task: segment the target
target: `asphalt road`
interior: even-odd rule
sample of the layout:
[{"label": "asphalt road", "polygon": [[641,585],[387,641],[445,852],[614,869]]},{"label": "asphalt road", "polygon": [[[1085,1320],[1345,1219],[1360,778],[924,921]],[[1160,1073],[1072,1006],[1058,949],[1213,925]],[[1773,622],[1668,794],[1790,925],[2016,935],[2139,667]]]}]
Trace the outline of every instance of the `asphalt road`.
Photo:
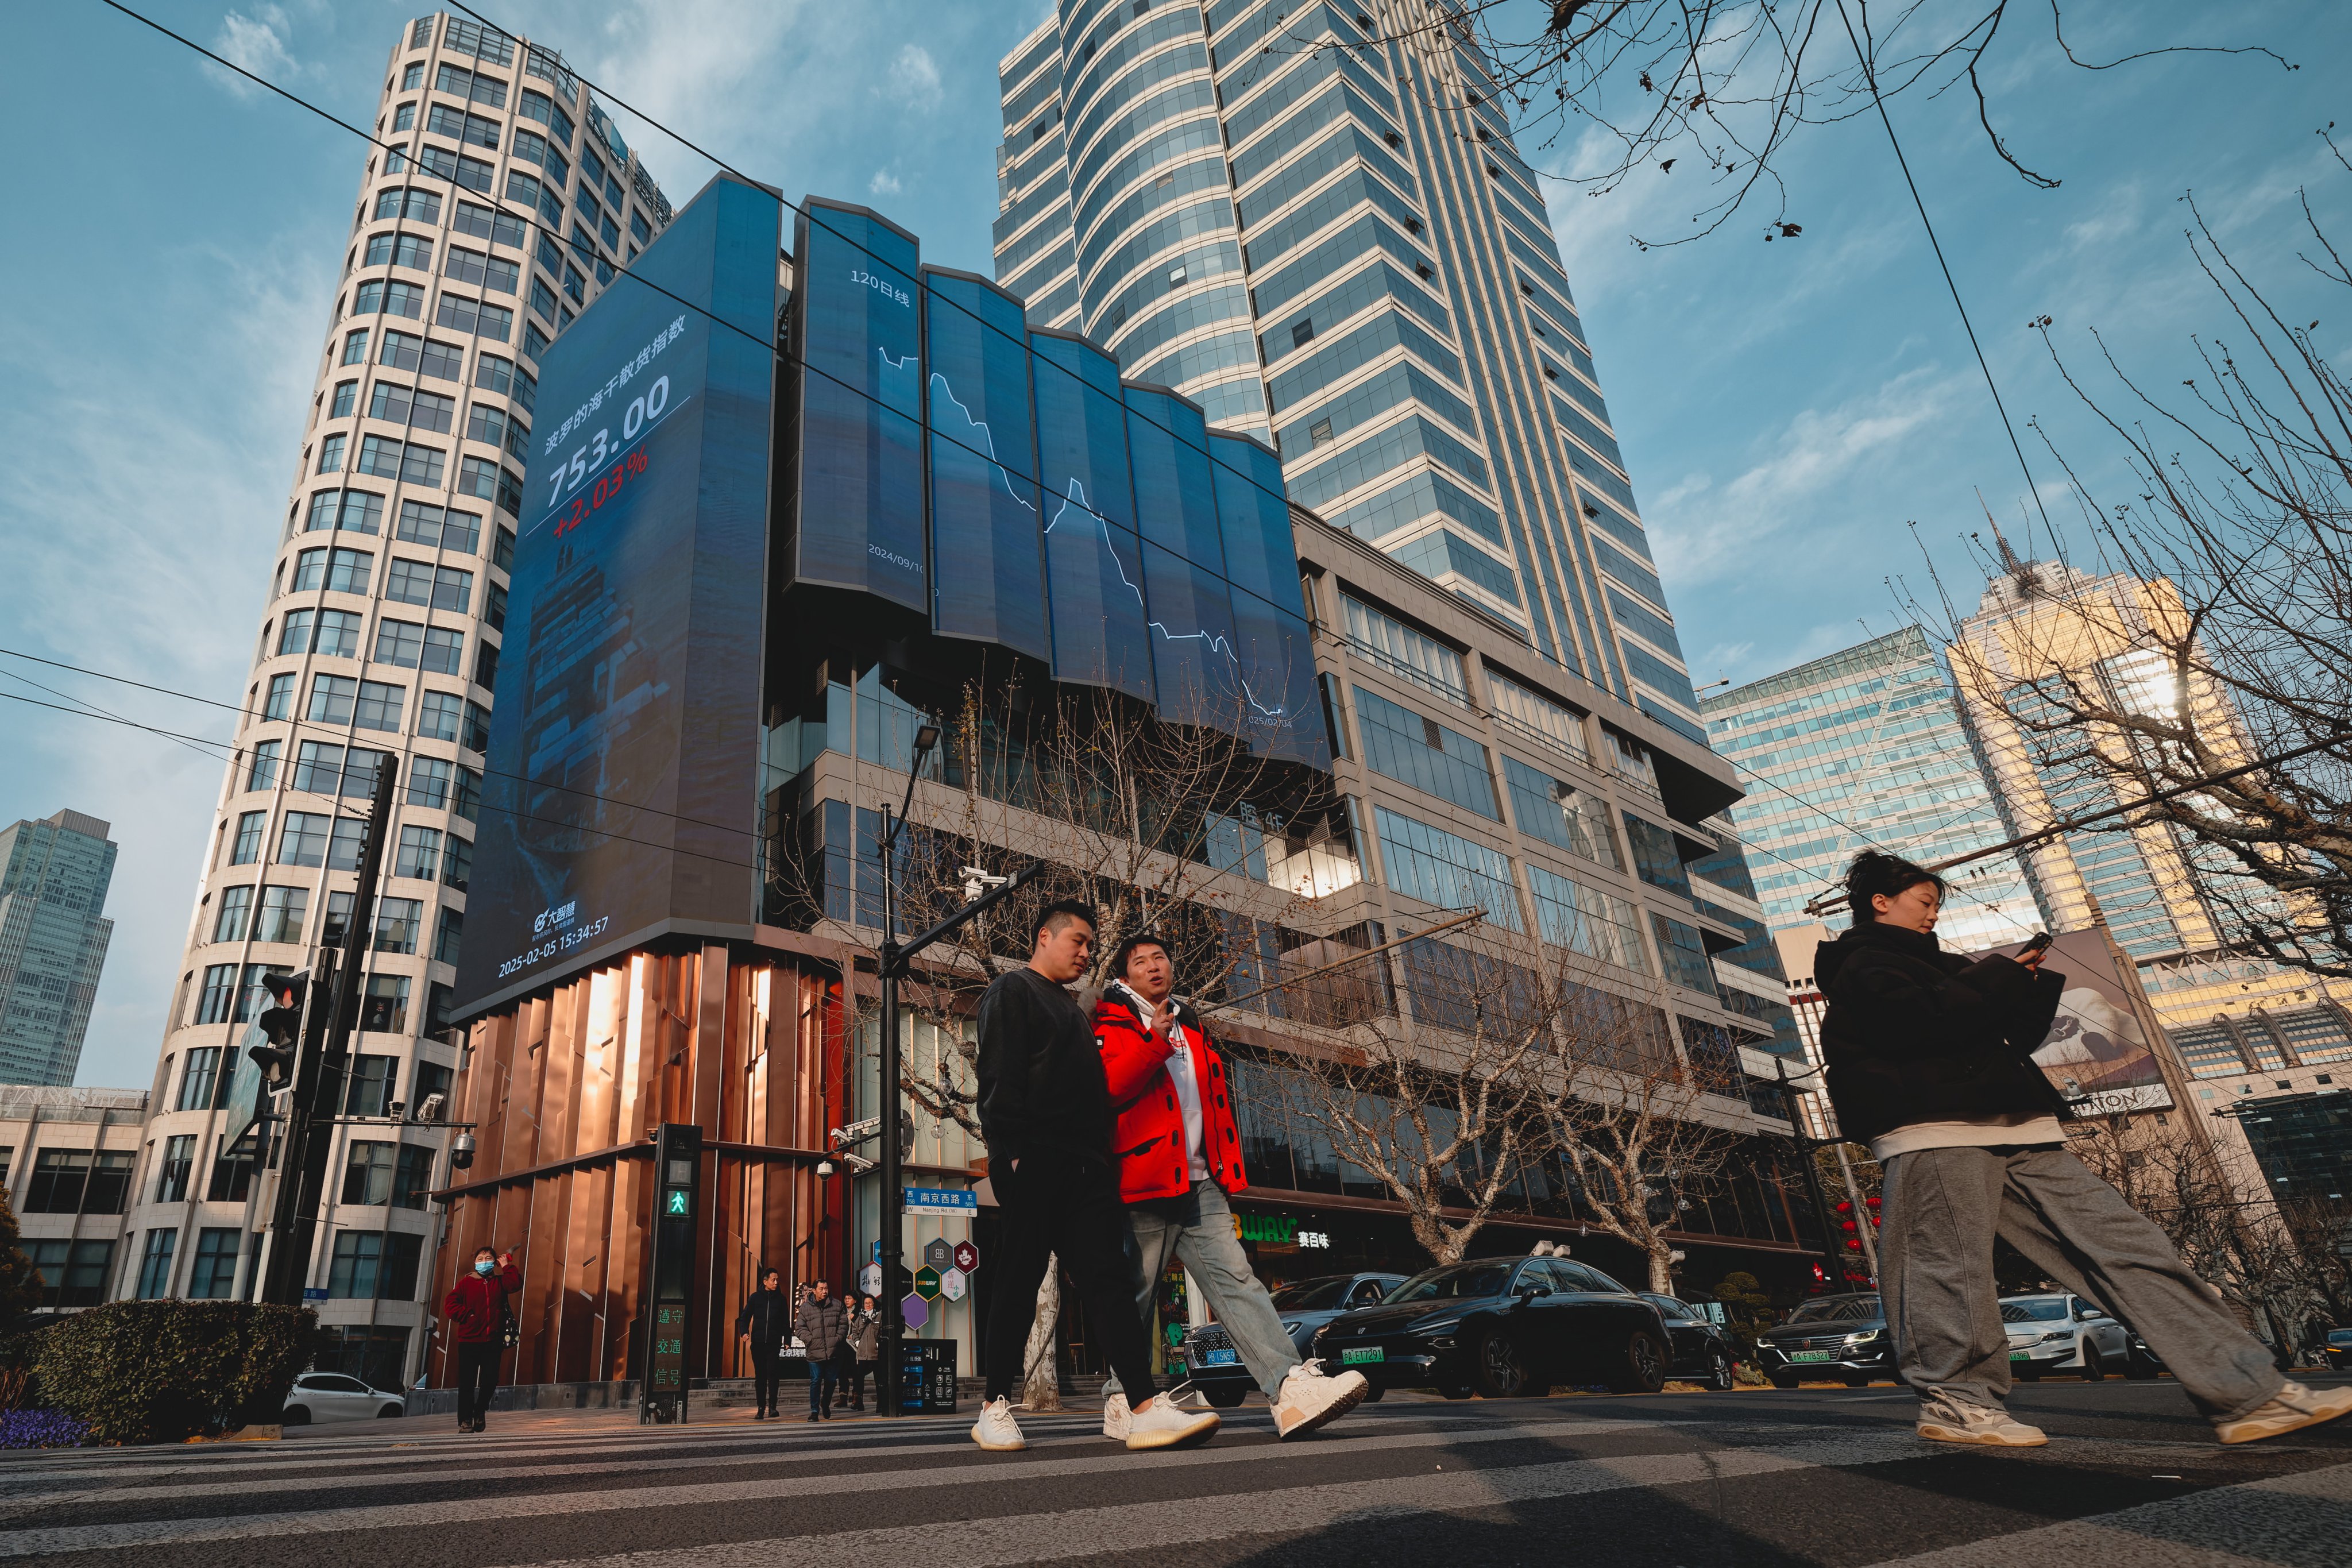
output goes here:
[{"label": "asphalt road", "polygon": [[930,1564],[1111,1563],[1313,1565],[1537,1563],[1917,1565],[1921,1568],[2122,1564],[2134,1568],[2352,1563],[2352,1424],[2222,1449],[2170,1381],[2021,1387],[2011,1407],[2053,1433],[2047,1449],[2009,1452],[1950,1449],[1915,1437],[1910,1397],[1891,1388],[1447,1403],[1393,1395],[1305,1440],[1279,1446],[1262,1407],[1230,1413],[1215,1443],[1183,1454],[1129,1454],[1098,1436],[1098,1416],[1079,1412],[1028,1419],[1029,1452],[988,1456],[970,1445],[963,1418],[641,1428],[618,1416],[496,1416],[488,1435],[459,1436],[446,1416],[314,1430],[286,1443],[0,1456],[0,1560],[92,1568],[437,1568],[555,1563],[582,1568],[927,1568]]}]

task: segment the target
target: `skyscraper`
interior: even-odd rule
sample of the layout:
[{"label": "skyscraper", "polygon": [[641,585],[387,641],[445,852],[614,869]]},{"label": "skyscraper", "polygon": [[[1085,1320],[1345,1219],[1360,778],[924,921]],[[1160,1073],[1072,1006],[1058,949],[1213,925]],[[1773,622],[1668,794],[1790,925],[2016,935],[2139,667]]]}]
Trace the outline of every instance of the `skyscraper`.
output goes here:
[{"label": "skyscraper", "polygon": [[67,808],[42,821],[21,820],[0,831],[0,1083],[67,1086],[73,1081],[113,925],[101,914],[117,854],[107,823]]},{"label": "skyscraper", "polygon": [[1341,6],[1269,0],[1062,0],[1055,14],[1003,60],[997,279],[1027,301],[1033,324],[1080,330],[1113,349],[1127,377],[1170,385],[1199,400],[1213,422],[1272,439],[1290,497],[1445,587],[1558,669],[1633,705],[1657,723],[1703,743],[1705,731],[1537,179],[1517,153],[1494,84],[1476,51],[1445,33],[1432,0],[1370,0]]},{"label": "skyscraper", "polygon": [[[341,940],[378,758],[396,757],[400,779],[351,1071],[334,1113],[382,1116],[449,1086],[457,1047],[438,1037],[462,932],[488,721],[541,352],[671,218],[668,201],[554,49],[439,13],[402,26],[386,63],[374,132],[402,151],[368,153],[259,631],[235,761],[226,780],[155,1078],[153,1119],[129,1225],[150,1235],[126,1255],[177,1259],[141,1276],[152,1293],[227,1298],[253,1289],[252,1164],[224,1155],[221,1118],[265,972],[306,969],[320,943]],[[428,1184],[446,1180],[444,1132],[387,1121],[374,1129],[337,1128],[322,1230],[310,1257],[336,1363],[391,1386],[410,1354]]]},{"label": "skyscraper", "polygon": [[[1708,698],[1703,703],[1715,750],[1734,760],[1749,792],[1731,811],[1739,836],[1757,856],[1755,887],[1773,931],[1810,923],[1806,902],[1842,883],[1846,863],[1861,849],[1875,847],[1927,864],[1964,855],[2011,837],[1984,767],[1962,722],[1952,679],[1922,629],[1915,625]],[[2001,855],[1957,868],[1937,931],[1948,946],[1962,952],[2021,940],[2049,922],[2015,856]]]}]

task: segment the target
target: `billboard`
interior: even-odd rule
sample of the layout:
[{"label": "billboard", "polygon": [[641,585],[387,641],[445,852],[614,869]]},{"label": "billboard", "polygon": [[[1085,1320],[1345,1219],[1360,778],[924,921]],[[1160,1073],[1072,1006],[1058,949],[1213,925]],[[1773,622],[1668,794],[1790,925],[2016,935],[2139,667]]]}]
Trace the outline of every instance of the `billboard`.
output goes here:
[{"label": "billboard", "polygon": [[489,741],[483,805],[457,983],[457,1015],[467,1016],[666,932],[749,934],[755,913],[759,699],[773,410],[780,201],[755,186],[718,176],[545,354]]},{"label": "billboard", "polygon": [[[2032,1058],[2081,1114],[2103,1114],[2169,1108],[2172,1103],[2155,1050],[2141,1025],[2129,987],[2137,987],[2137,974],[2118,974],[2109,942],[2095,928],[2056,935],[2043,969],[2064,975],[2065,985],[2053,1026]],[[1993,953],[2013,957],[2023,945],[2017,942],[1967,955],[1973,958]]]}]

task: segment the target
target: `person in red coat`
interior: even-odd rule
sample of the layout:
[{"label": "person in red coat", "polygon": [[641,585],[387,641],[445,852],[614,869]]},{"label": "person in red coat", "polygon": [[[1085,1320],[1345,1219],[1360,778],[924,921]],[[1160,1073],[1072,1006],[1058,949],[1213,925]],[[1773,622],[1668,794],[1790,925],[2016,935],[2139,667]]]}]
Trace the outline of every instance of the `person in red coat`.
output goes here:
[{"label": "person in red coat", "polygon": [[523,1279],[511,1256],[485,1246],[477,1249],[471,1271],[459,1279],[444,1299],[442,1311],[458,1356],[458,1419],[461,1431],[478,1433],[485,1430],[487,1410],[497,1387],[507,1318],[506,1299],[520,1290]]},{"label": "person in red coat", "polygon": [[[1247,1186],[1224,1066],[1194,1011],[1172,996],[1173,963],[1161,939],[1143,933],[1121,942],[1109,964],[1113,979],[1097,1004],[1093,1022],[1117,1122],[1113,1148],[1129,1222],[1140,1257],[1136,1305],[1149,1328],[1158,1282],[1172,1257],[1181,1260],[1267,1395],[1283,1438],[1314,1429],[1342,1415],[1364,1398],[1370,1387],[1360,1372],[1327,1376],[1318,1362],[1303,1363],[1239,1240],[1228,1199]],[[1124,1437],[1129,1405],[1114,1373],[1106,1384],[1105,1436]]]}]

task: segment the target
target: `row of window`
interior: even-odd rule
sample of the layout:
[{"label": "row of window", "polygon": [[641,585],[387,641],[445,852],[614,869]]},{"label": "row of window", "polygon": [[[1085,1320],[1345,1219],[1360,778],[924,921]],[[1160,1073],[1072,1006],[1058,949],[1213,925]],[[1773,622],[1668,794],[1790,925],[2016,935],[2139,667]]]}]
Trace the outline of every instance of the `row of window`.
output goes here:
[{"label": "row of window", "polygon": [[[514,310],[484,300],[444,291],[440,293],[434,319],[438,326],[503,342],[509,340],[513,334]],[[368,279],[356,286],[343,317],[389,314],[420,321],[425,315],[425,288],[397,279]]]},{"label": "row of window", "polygon": [[[404,974],[370,973],[366,978],[360,1001],[358,1026],[364,1032],[410,1034],[412,1023],[418,1031],[438,1031],[446,1027],[455,989],[437,981],[430,984],[423,1016],[412,1015],[412,977]],[[267,1007],[269,996],[262,983],[276,965],[253,963],[206,965],[186,1021],[189,1026],[252,1024]],[[366,1061],[390,1062],[391,1058],[353,1058],[355,1072]],[[385,1115],[382,1109],[351,1114]],[[224,1073],[235,1065],[233,1058],[222,1066]],[[348,920],[348,893],[343,912]]]},{"label": "row of window", "polygon": [[[423,1236],[415,1233],[339,1230],[334,1237],[326,1294],[329,1299],[414,1300],[422,1258]],[[184,1297],[193,1300],[226,1300],[236,1289],[240,1232],[230,1227],[205,1227],[199,1230],[197,1247]],[[77,1252],[62,1271],[65,1285],[52,1302],[44,1272],[44,1305],[92,1306],[102,1299],[104,1274],[111,1258],[113,1243],[73,1243]],[[171,1294],[178,1229],[148,1230],[135,1289],[140,1300],[157,1300]],[[84,1268],[79,1248],[103,1247],[103,1258],[94,1268]]]},{"label": "row of window", "polygon": [[[211,941],[221,943],[242,942],[302,943],[311,889],[300,887],[240,884],[222,889]],[[373,951],[415,956],[424,940],[424,904],[420,900],[379,897]],[[462,938],[463,911],[444,908],[428,954],[436,961],[455,964]],[[332,947],[343,941],[353,896],[350,891],[330,891],[320,945]],[[423,865],[431,847],[420,838],[414,843],[414,863]],[[226,1016],[200,1020],[207,1022],[234,1021]],[[242,1004],[232,998],[224,1004],[233,1009]]]},{"label": "row of window", "polygon": [[[384,436],[364,435],[349,465],[352,473],[435,489],[443,489],[446,476],[446,449]],[[512,516],[520,516],[522,479],[495,459],[462,453],[453,491],[491,502]],[[455,401],[440,395],[387,388],[381,383],[371,417],[408,420],[425,428],[449,431],[454,422]],[[499,410],[476,405],[467,432],[468,438],[497,444],[527,461],[528,430]],[[350,447],[347,435],[337,431],[320,438],[316,473],[320,476],[342,472]],[[314,515],[312,526],[323,526]]]},{"label": "row of window", "polygon": [[[313,812],[288,811],[281,824],[272,864],[334,870],[357,870],[365,839],[366,819]],[[392,869],[394,876],[430,880],[436,875],[443,884],[463,893],[469,885],[473,842],[456,832],[413,825],[402,826]],[[241,812],[229,842],[229,866],[259,864],[267,835],[267,811]]]},{"label": "row of window", "polygon": [[[457,614],[470,614],[476,573],[464,568],[396,556],[390,558],[383,582],[383,597],[390,602]],[[372,552],[341,546],[319,546],[300,550],[294,558],[291,577],[276,587],[274,594],[321,590],[363,596],[370,594],[376,559]],[[482,609],[483,619],[494,629],[503,630],[508,592],[493,580],[488,584]],[[420,511],[415,523],[420,535],[437,521],[445,529],[447,521]]]},{"label": "row of window", "polygon": [[[463,384],[466,346],[387,329],[383,334],[377,362],[381,365],[413,373],[422,377]],[[510,359],[484,350],[478,353],[473,385],[510,399],[527,413],[535,406],[536,380],[531,372]],[[345,336],[338,363],[343,366],[367,364],[372,329],[353,330]],[[526,333],[525,351],[535,355],[546,343],[542,336],[536,348],[529,341],[535,328]],[[357,383],[351,384],[355,406]]]}]

